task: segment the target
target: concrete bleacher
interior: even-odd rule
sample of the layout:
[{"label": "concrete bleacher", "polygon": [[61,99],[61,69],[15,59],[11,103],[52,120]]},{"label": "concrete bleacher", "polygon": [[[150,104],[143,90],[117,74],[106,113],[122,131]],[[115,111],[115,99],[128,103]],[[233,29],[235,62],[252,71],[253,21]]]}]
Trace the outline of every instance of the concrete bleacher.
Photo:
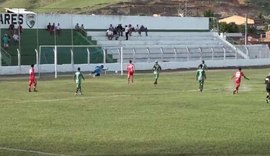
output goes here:
[{"label": "concrete bleacher", "polygon": [[265,58],[270,58],[270,50],[268,45],[262,44],[258,44],[256,45],[236,45],[237,48],[240,49],[248,55],[250,59]]},{"label": "concrete bleacher", "polygon": [[110,40],[106,37],[104,32],[90,31],[86,34],[98,42],[96,43],[102,47],[103,47],[107,54],[112,54],[113,59],[120,60],[120,47],[124,47],[123,50],[123,61],[126,62],[130,59],[135,60],[138,62],[150,62],[154,60],[157,60],[165,62],[174,61],[178,61],[197,60],[201,59],[210,60],[219,60],[240,58],[241,56],[236,53],[234,49],[225,42],[219,38],[218,34],[211,32],[149,32],[147,37],[143,32],[140,36],[137,32],[132,33],[132,36],[129,36],[129,40],[125,40],[125,36],[121,36],[118,40]]}]

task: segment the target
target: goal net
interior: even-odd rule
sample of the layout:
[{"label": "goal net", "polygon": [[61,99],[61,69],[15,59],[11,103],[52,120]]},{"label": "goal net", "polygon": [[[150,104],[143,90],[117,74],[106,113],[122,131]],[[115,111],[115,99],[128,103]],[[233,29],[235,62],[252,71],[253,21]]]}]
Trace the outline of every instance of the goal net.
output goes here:
[{"label": "goal net", "polygon": [[59,76],[69,74],[75,72],[77,69],[77,67],[80,67],[82,72],[86,72],[89,73],[94,70],[97,65],[103,65],[105,70],[114,72],[117,71],[121,71],[122,75],[123,73],[122,64],[121,58],[116,58],[116,57],[121,57],[121,49],[123,48],[117,47],[101,47],[97,45],[43,45],[39,47],[38,66],[38,72],[40,77],[45,75],[49,77],[53,77],[57,78]]}]

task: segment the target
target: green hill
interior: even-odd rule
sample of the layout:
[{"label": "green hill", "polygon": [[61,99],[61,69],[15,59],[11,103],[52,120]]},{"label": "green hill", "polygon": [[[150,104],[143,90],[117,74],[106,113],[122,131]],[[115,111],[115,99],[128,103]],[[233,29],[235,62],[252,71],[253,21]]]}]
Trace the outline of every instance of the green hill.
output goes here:
[{"label": "green hill", "polygon": [[270,0],[188,0],[186,4],[184,0],[178,0],[180,1],[172,0],[116,0],[0,0],[0,9],[4,10],[5,7],[12,8],[25,8],[35,12],[46,13],[72,13],[91,14],[120,15],[147,15],[160,14],[163,16],[176,16],[184,10],[187,9],[187,16],[202,16],[206,10],[212,10],[217,13],[221,13],[225,15],[230,15],[237,14],[242,15],[248,13],[255,16],[261,13],[268,16],[270,13]]},{"label": "green hill", "polygon": [[0,6],[2,9],[6,7],[13,8],[25,8],[33,10],[31,11],[42,12],[48,12],[46,13],[52,12],[56,12],[60,13],[71,12],[75,13],[86,12],[90,10],[97,9],[101,7],[104,7],[118,2],[121,0],[60,0],[11,0],[0,0]]}]

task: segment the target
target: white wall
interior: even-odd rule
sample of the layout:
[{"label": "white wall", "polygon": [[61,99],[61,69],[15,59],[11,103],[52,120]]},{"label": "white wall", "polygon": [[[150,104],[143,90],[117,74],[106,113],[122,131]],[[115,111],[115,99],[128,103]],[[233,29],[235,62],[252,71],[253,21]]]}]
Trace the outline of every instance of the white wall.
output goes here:
[{"label": "white wall", "polygon": [[[119,24],[126,25],[131,24],[135,27],[137,24],[145,26],[152,30],[154,29],[173,30],[171,29],[178,30],[209,30],[209,22],[208,18],[202,17],[165,17],[159,16],[161,17],[145,16],[122,16],[88,15],[66,14],[36,14],[35,20],[35,24],[33,29],[38,28],[42,28],[40,29],[46,28],[49,22],[54,23],[60,23],[61,29],[67,29],[74,28],[77,23],[84,24],[85,29],[107,29],[111,23],[115,26]],[[26,24],[29,20],[29,16],[28,18],[24,13],[23,18],[23,25],[22,23],[23,28],[27,29],[30,27]],[[0,22],[1,28],[8,28],[9,24],[5,23],[1,23],[1,19]],[[0,14],[4,19],[5,13]],[[15,20],[20,20],[16,18]]]},{"label": "white wall", "polygon": [[[268,58],[266,59],[250,59],[228,60],[207,60],[206,63],[209,68],[214,67],[232,67],[243,66],[241,67],[248,66],[258,66],[269,65],[270,63],[270,59]],[[201,61],[197,60],[199,61],[176,62],[160,62],[160,66],[161,65],[163,70],[174,69],[180,69],[197,68]],[[70,72],[75,71],[79,66],[81,69],[81,71],[89,72],[94,70],[95,66],[100,65],[102,64],[82,64],[80,65],[59,65],[57,66],[58,70],[58,72]],[[16,66],[3,66],[1,67],[0,68],[0,75],[7,75],[28,74],[28,73],[30,66],[21,66],[21,68],[20,68]],[[39,72],[39,70],[43,73],[53,73],[54,71],[54,65],[52,64],[50,65],[42,65],[38,68],[36,65],[35,68],[36,72]],[[150,63],[135,63],[135,69],[138,70],[151,70],[154,63]],[[108,71],[120,71],[121,67],[119,63],[114,63],[110,64],[104,64],[105,68],[108,68]],[[126,62],[124,65],[123,63],[123,69],[125,69],[127,64]]]}]

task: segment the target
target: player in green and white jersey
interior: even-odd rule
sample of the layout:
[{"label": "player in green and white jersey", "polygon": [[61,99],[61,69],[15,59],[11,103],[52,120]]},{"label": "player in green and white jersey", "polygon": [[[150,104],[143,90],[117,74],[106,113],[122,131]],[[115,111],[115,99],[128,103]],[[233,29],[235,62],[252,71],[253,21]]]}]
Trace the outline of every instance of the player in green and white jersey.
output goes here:
[{"label": "player in green and white jersey", "polygon": [[155,78],[154,85],[157,85],[157,81],[159,77],[159,74],[161,70],[161,66],[159,65],[157,60],[156,60],[154,65],[152,69],[153,69],[153,71]]},{"label": "player in green and white jersey", "polygon": [[81,84],[82,78],[84,81],[84,76],[83,75],[80,71],[80,67],[78,67],[78,69],[74,76],[74,79],[76,83],[76,88],[77,86],[76,90],[75,95],[78,95],[78,92],[80,96],[82,93],[81,88]]},{"label": "player in green and white jersey", "polygon": [[199,68],[197,71],[196,75],[196,79],[199,83],[199,89],[201,93],[203,90],[204,85],[204,81],[206,78],[206,74],[204,70],[203,69],[203,65],[201,64],[200,63]]}]

